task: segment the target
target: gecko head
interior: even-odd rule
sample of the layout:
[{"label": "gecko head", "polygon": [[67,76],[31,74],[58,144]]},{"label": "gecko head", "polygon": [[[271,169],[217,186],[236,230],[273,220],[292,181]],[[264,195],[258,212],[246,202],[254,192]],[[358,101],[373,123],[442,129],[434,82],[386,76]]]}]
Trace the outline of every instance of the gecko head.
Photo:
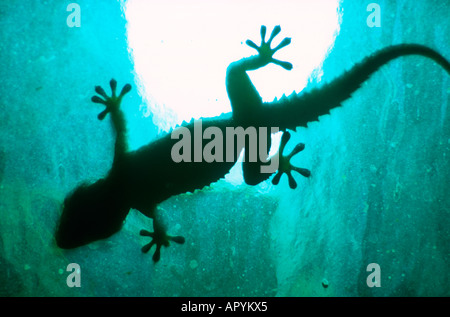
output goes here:
[{"label": "gecko head", "polygon": [[68,195],[64,202],[63,210],[55,236],[57,245],[61,248],[66,249],[76,248],[97,240],[106,238],[110,236],[121,229],[124,220],[128,213],[128,209],[117,199],[121,196],[115,193],[110,182],[102,179],[91,185],[81,185]]}]

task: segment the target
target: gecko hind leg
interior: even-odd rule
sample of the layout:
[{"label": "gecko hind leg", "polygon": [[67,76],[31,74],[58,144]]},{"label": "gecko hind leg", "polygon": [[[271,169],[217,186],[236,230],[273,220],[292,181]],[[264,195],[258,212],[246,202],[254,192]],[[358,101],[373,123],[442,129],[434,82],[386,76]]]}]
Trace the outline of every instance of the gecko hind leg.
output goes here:
[{"label": "gecko hind leg", "polygon": [[298,143],[294,149],[293,149],[291,153],[285,156],[283,154],[284,149],[291,136],[289,132],[285,132],[282,137],[279,150],[279,166],[277,174],[273,177],[272,184],[277,185],[281,177],[285,172],[288,177],[290,189],[294,189],[298,186],[290,171],[295,171],[305,177],[310,177],[311,173],[310,171],[306,169],[293,166],[290,162],[291,158],[295,155],[304,150],[305,146],[303,143]]},{"label": "gecko hind leg", "polygon": [[257,51],[259,55],[266,63],[264,64],[273,63],[282,67],[287,70],[290,70],[294,67],[291,63],[273,58],[274,53],[291,43],[291,38],[284,38],[275,48],[271,48],[271,44],[273,39],[280,33],[281,29],[279,25],[275,26],[267,42],[265,40],[266,34],[266,30],[267,30],[266,26],[262,25],[260,30],[261,38],[261,42],[260,47],[252,41],[247,39],[246,44]]},{"label": "gecko hind leg", "polygon": [[153,219],[154,232],[150,232],[144,229],[141,230],[140,233],[141,236],[147,236],[152,238],[151,242],[145,245],[141,249],[143,253],[147,253],[154,245],[156,245],[156,249],[152,258],[155,263],[160,260],[160,251],[162,246],[167,247],[170,245],[170,241],[180,244],[184,244],[185,238],[181,236],[171,236],[166,233],[166,229],[159,218],[156,215]]}]

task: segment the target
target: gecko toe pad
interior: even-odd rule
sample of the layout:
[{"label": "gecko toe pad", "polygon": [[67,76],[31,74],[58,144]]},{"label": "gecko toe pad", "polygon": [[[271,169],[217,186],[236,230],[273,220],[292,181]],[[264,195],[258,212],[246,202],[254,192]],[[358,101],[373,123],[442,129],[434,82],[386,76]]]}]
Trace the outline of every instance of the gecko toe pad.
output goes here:
[{"label": "gecko toe pad", "polygon": [[281,61],[272,57],[277,51],[291,43],[291,38],[284,38],[275,48],[271,48],[271,44],[274,38],[281,32],[281,26],[275,26],[267,42],[265,41],[266,33],[266,26],[262,25],[260,30],[261,36],[261,42],[260,47],[252,41],[247,39],[246,44],[256,50],[260,56],[269,62],[273,63],[282,67],[290,71],[293,67],[291,63],[285,61]]},{"label": "gecko toe pad", "polygon": [[143,229],[139,232],[141,236],[148,236],[152,238],[151,242],[143,246],[141,250],[144,254],[145,253],[149,252],[153,245],[156,245],[156,249],[152,258],[155,263],[160,260],[160,251],[162,246],[168,247],[170,245],[170,241],[172,241],[179,244],[183,244],[185,242],[185,238],[181,236],[172,236],[168,235],[164,232],[160,231],[150,232]]},{"label": "gecko toe pad", "polygon": [[306,169],[293,166],[290,162],[291,158],[295,155],[299,153],[305,149],[305,145],[302,143],[297,144],[293,150],[287,156],[283,155],[284,149],[291,136],[289,132],[285,132],[282,137],[279,152],[280,158],[278,171],[272,180],[273,185],[277,185],[279,182],[281,177],[285,172],[288,177],[289,185],[291,189],[295,189],[297,186],[297,184],[291,173],[293,171],[297,172],[305,177],[310,177],[311,175],[310,171]]},{"label": "gecko toe pad", "polygon": [[111,96],[108,96],[105,91],[101,86],[95,86],[95,92],[101,96],[102,98],[98,96],[94,96],[91,98],[92,102],[105,105],[106,109],[99,113],[98,118],[99,120],[103,120],[109,112],[120,107],[120,104],[123,97],[126,94],[132,89],[131,85],[129,84],[124,85],[119,96],[116,96],[117,81],[115,79],[111,79],[110,83],[111,91]]}]

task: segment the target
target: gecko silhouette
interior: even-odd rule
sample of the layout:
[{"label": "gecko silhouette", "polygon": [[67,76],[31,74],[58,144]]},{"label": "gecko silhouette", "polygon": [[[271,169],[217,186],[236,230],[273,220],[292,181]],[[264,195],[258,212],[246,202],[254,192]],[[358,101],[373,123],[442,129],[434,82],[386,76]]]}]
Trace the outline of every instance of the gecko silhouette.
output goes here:
[{"label": "gecko silhouette", "polygon": [[[112,95],[108,96],[100,86],[95,87],[95,91],[103,98],[96,96],[92,97],[93,102],[105,105],[106,109],[97,116],[101,121],[109,112],[116,134],[114,159],[111,169],[106,177],[92,184],[85,184],[78,187],[66,197],[56,236],[57,245],[62,248],[75,248],[97,240],[106,238],[119,231],[130,209],[133,208],[153,219],[154,231],[141,230],[140,234],[153,239],[141,249],[146,253],[156,244],[153,260],[157,262],[160,258],[160,250],[162,246],[169,246],[170,241],[182,244],[185,240],[182,236],[169,236],[156,211],[156,206],[171,196],[203,188],[225,176],[237,160],[241,149],[245,148],[245,158],[242,166],[244,179],[247,184],[254,185],[268,179],[272,173],[262,173],[260,167],[271,162],[267,160],[249,161],[249,139],[234,151],[233,161],[193,162],[174,162],[171,156],[171,150],[177,141],[167,134],[135,151],[127,151],[125,120],[120,108],[123,96],[131,90],[131,85],[125,85],[120,94],[116,95],[117,82],[113,78],[110,82]],[[307,127],[308,122],[317,121],[320,116],[329,114],[331,109],[341,106],[342,102],[350,97],[371,74],[388,62],[398,57],[408,55],[420,55],[430,58],[440,65],[450,74],[450,63],[436,51],[422,45],[406,44],[387,47],[371,55],[329,83],[308,92],[294,93],[268,103],[264,103],[246,73],[273,63],[289,71],[293,64],[273,58],[274,53],[290,44],[290,38],[285,38],[276,48],[271,48],[272,41],[282,29],[276,25],[266,43],[266,26],[261,26],[261,46],[247,39],[246,44],[257,50],[257,54],[232,63],[227,67],[226,82],[227,91],[233,111],[217,117],[202,119],[202,128],[215,127],[225,133],[226,127],[263,127],[267,128],[276,127],[284,131],[278,153],[279,160],[278,171],[271,181],[276,185],[283,174],[287,174],[290,188],[294,188],[298,185],[290,172],[295,171],[308,178],[311,173],[306,169],[291,166],[290,158],[304,149],[304,144],[298,144],[290,154],[283,155],[284,148],[290,137],[288,130],[298,127]],[[182,127],[189,129],[193,139],[195,119],[188,123],[183,123]],[[270,149],[270,132],[266,137],[266,150]]]}]

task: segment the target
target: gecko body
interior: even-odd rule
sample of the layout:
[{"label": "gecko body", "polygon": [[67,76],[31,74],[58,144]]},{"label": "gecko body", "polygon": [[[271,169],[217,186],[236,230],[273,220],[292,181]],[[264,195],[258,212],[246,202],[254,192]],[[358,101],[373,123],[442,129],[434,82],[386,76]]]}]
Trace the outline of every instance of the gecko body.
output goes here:
[{"label": "gecko body", "polygon": [[[231,160],[195,162],[194,158],[188,162],[174,162],[172,155],[172,150],[178,140],[171,137],[176,130],[135,151],[128,151],[125,137],[126,125],[120,106],[123,96],[132,89],[130,85],[125,85],[120,94],[116,95],[116,80],[110,80],[112,95],[108,96],[102,88],[98,86],[94,89],[102,98],[94,96],[91,101],[107,106],[105,110],[97,117],[102,120],[109,113],[116,132],[115,154],[112,168],[106,177],[92,184],[81,185],[66,197],[59,225],[56,234],[57,245],[63,248],[75,248],[97,240],[109,237],[120,229],[131,207],[153,219],[154,231],[141,230],[140,235],[152,237],[152,241],[142,248],[142,252],[147,252],[156,244],[156,248],[153,258],[155,262],[159,260],[161,247],[170,245],[170,241],[184,244],[184,237],[168,235],[156,212],[157,205],[172,196],[201,189],[224,177],[235,163],[242,149],[246,149],[242,166],[245,183],[255,185],[270,178],[271,173],[262,172],[261,167],[270,164],[274,158],[254,161],[249,159],[249,139],[235,149]],[[425,46],[413,44],[405,44],[388,47],[371,55],[326,85],[308,92],[296,93],[265,104],[250,80],[247,71],[255,70],[272,63],[289,70],[293,67],[290,63],[273,58],[274,53],[291,43],[287,37],[275,48],[271,48],[272,41],[282,29],[276,26],[266,42],[266,29],[263,25],[261,29],[261,42],[259,46],[249,40],[245,43],[256,50],[259,54],[231,63],[227,70],[226,86],[233,112],[202,120],[202,133],[209,128],[214,128],[226,136],[226,128],[247,127],[266,128],[269,132],[274,127],[284,131],[277,159],[279,159],[278,170],[271,182],[277,185],[282,174],[287,174],[290,188],[294,188],[298,185],[292,174],[292,170],[308,178],[311,173],[306,169],[293,166],[290,162],[291,157],[305,149],[303,144],[298,144],[290,154],[284,155],[284,148],[290,137],[288,129],[293,130],[298,127],[307,127],[308,122],[317,121],[320,116],[329,114],[331,109],[338,107],[378,69],[393,59],[407,55],[420,55],[430,58],[440,65],[450,74],[450,64],[442,55]],[[193,143],[197,121],[193,120],[176,129],[188,129]],[[270,147],[270,132],[265,137],[266,155]],[[221,148],[226,149],[225,138]],[[259,153],[259,141],[256,149]]]}]

